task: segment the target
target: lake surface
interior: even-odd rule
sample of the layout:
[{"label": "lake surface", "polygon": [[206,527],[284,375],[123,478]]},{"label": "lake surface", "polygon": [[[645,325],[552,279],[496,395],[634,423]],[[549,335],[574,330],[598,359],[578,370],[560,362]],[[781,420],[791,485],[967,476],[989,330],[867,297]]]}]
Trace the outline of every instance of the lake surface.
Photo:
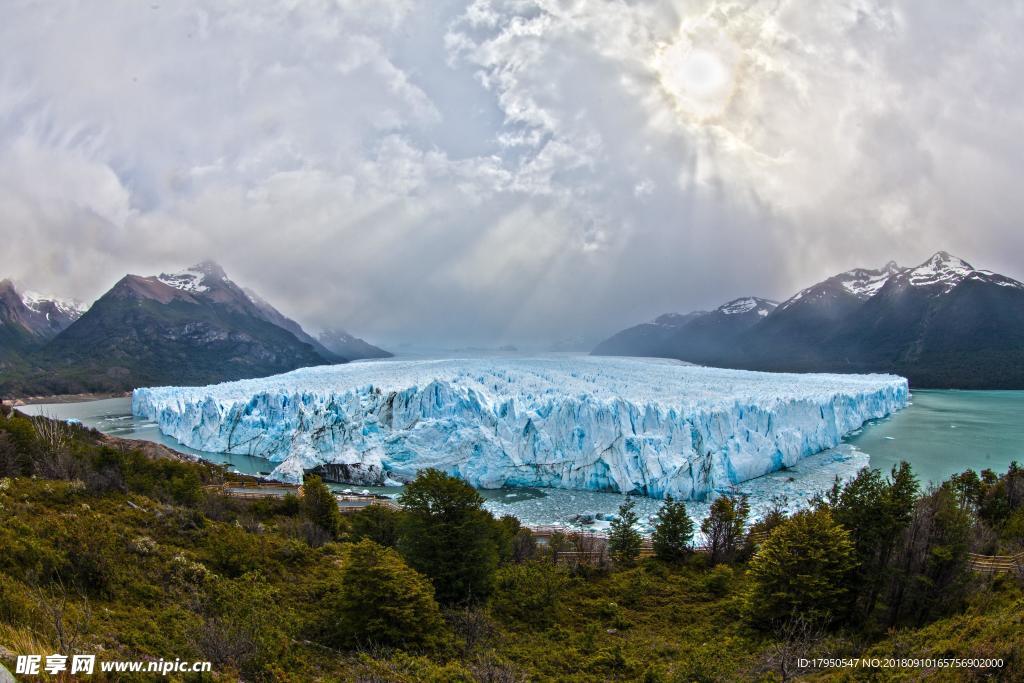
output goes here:
[{"label": "lake surface", "polygon": [[[801,505],[817,491],[828,488],[836,476],[846,479],[866,464],[887,471],[901,460],[909,461],[922,483],[937,482],[965,469],[1005,471],[1011,461],[1024,462],[1024,391],[964,391],[916,390],[909,407],[889,417],[867,423],[836,448],[803,460],[794,468],[743,483],[738,490],[750,495],[754,515],[771,504],[773,496],[782,496],[791,510]],[[195,451],[162,434],[155,422],[131,416],[131,398],[115,398],[76,403],[40,404],[18,407],[25,413],[63,419],[77,419],[85,425],[118,437],[154,441],[217,463],[226,463],[239,472],[256,475],[270,472],[276,464],[262,458]],[[606,515],[614,514],[623,498],[620,494],[550,489],[503,489],[482,491],[488,509],[497,514],[512,514],[529,524],[567,523],[577,514]],[[657,511],[661,501],[640,498],[636,508],[646,526],[647,517]],[[693,517],[700,518],[706,513],[707,503],[687,503]],[[369,487],[370,491],[396,496],[398,489]],[[589,526],[600,528],[607,524],[600,520]],[[333,486],[339,490],[362,487]]]},{"label": "lake surface", "polygon": [[901,460],[909,461],[922,483],[939,482],[964,469],[1005,471],[1011,461],[1024,462],[1024,391],[987,391],[915,390],[912,394],[912,405],[888,418],[870,423],[857,433],[847,437],[846,442],[869,455],[871,466],[886,471]]}]

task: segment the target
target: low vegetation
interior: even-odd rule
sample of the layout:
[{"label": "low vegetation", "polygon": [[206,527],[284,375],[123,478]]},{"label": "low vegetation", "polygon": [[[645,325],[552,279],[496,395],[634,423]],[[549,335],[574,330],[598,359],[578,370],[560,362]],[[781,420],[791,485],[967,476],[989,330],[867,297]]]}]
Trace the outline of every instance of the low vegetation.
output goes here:
[{"label": "low vegetation", "polygon": [[[1024,680],[1024,590],[1019,576],[981,576],[969,570],[968,552],[1011,553],[1024,550],[1024,471],[964,473],[937,487],[921,490],[907,466],[886,475],[867,469],[790,517],[780,508],[751,527],[743,498],[719,497],[701,528],[712,552],[693,552],[693,524],[682,501],[667,501],[657,519],[653,557],[641,557],[639,539],[627,523],[616,524],[608,549],[616,561],[565,566],[551,552],[569,539],[557,536],[542,544],[512,518],[494,519],[474,490],[441,472],[427,471],[403,491],[403,511],[374,506],[353,515],[339,516],[322,481],[309,479],[302,499],[236,500],[203,486],[223,481],[225,473],[214,465],[149,458],[129,445],[113,447],[85,428],[22,416],[4,409],[0,423],[0,657],[10,667],[12,653],[96,653],[102,658],[212,660],[215,680],[506,681],[694,681],[862,679],[865,671],[813,669],[800,661],[817,657],[1001,657],[1002,669],[886,669],[872,673],[879,680]],[[628,521],[633,510],[627,502],[620,519]]]}]

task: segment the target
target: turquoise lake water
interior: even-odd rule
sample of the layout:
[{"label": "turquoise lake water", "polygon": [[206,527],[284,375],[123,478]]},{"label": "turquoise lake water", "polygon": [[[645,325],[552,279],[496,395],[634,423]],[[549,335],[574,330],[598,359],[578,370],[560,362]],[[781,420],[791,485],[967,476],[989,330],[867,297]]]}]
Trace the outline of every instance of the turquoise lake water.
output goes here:
[{"label": "turquoise lake water", "polygon": [[1012,460],[1024,463],[1024,391],[982,391],[914,390],[909,407],[890,417],[865,426],[859,433],[848,437],[847,442],[870,456],[870,466],[887,471],[901,460],[909,461],[922,483],[939,482],[965,469],[1004,471]]}]

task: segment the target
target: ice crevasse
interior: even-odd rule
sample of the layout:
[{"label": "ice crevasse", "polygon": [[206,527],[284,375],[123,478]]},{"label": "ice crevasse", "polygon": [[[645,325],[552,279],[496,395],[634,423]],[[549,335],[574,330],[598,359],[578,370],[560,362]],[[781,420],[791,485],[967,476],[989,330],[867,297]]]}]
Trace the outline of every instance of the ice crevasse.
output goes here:
[{"label": "ice crevasse", "polygon": [[796,463],[799,459],[837,445],[846,433],[908,405],[908,381],[892,375],[790,374],[717,369],[649,359],[575,357],[567,358],[494,358],[388,361],[307,368],[271,377],[200,387],[159,387],[134,390],[132,413],[156,421],[163,432],[192,448],[211,452],[258,455],[279,463],[271,475],[296,482],[305,471],[326,463],[358,485],[410,481],[420,469],[433,467],[458,476],[477,487],[534,486],[621,492],[695,499]]}]

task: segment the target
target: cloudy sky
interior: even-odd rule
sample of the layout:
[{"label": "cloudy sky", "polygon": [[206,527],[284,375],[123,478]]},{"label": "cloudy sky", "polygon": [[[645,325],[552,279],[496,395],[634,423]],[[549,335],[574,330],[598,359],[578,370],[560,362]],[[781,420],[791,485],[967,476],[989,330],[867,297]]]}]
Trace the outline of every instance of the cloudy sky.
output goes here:
[{"label": "cloudy sky", "polygon": [[483,344],[600,336],[665,311],[705,308],[748,293],[778,298],[850,266],[919,262],[943,248],[981,267],[1023,277],[1024,153],[1024,3],[1010,0],[693,2],[509,0],[453,1],[299,0],[38,2],[8,0],[0,6],[0,273],[38,290],[91,300],[127,272],[152,274],[213,257],[241,284],[251,286],[310,329],[339,324],[374,341]]}]

